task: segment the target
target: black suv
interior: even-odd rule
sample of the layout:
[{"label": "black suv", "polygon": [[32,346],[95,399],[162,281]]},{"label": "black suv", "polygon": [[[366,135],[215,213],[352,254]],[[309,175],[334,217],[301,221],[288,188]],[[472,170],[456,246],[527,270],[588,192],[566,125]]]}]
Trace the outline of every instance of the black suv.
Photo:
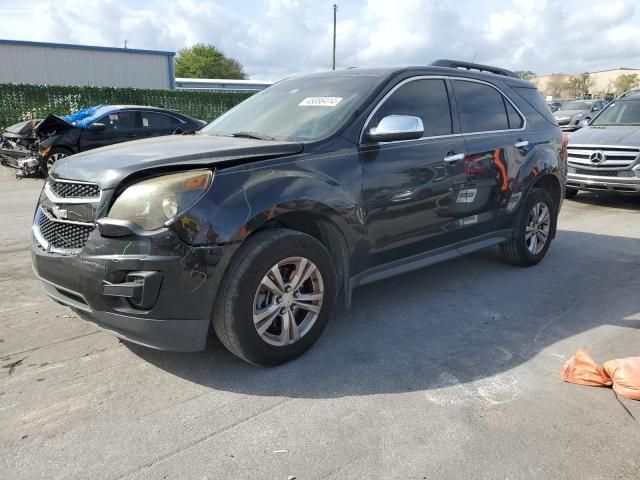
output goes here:
[{"label": "black suv", "polygon": [[44,188],[33,222],[33,267],[48,294],[89,321],[133,342],[161,349],[189,351],[204,349],[211,324],[223,344],[236,355],[254,364],[275,365],[299,356],[317,340],[337,303],[348,306],[353,288],[497,244],[509,262],[524,266],[537,264],[545,255],[554,236],[566,178],[566,141],[535,86],[500,68],[440,60],[431,66],[394,69],[350,69],[283,80],[246,100],[194,135],[156,138],[93,150],[56,163]]}]

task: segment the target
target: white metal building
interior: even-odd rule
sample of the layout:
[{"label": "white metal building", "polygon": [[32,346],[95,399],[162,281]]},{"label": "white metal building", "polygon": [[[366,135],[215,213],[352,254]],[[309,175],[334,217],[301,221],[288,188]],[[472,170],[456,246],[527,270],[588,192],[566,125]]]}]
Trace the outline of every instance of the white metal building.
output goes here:
[{"label": "white metal building", "polygon": [[242,91],[253,92],[262,90],[273,84],[273,82],[254,80],[215,79],[187,78],[175,78],[175,85],[176,89],[191,90],[220,91]]},{"label": "white metal building", "polygon": [[174,52],[131,49],[50,43],[9,40],[0,40],[0,83],[96,86],[127,87],[166,89],[174,89]]}]

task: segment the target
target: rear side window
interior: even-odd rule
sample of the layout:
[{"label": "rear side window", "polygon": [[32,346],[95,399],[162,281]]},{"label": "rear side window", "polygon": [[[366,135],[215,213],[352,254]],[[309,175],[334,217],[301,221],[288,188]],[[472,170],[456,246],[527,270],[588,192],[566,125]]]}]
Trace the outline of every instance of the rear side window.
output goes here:
[{"label": "rear side window", "polygon": [[377,126],[381,119],[389,115],[409,115],[421,118],[424,126],[424,137],[452,134],[452,124],[450,107],[448,95],[444,80],[436,79],[422,79],[411,81],[399,87],[382,105],[377,111],[370,123],[369,127]]},{"label": "rear side window", "polygon": [[172,116],[164,114],[152,112],[141,111],[141,125],[143,129],[168,129],[175,128],[180,125],[180,121],[176,118]]},{"label": "rear side window", "polygon": [[516,92],[540,114],[548,121],[554,125],[557,125],[555,118],[545,100],[536,88],[512,87]]},{"label": "rear side window", "polygon": [[504,130],[509,129],[509,119],[505,105],[505,101],[502,94],[493,87],[480,83],[458,80],[454,80],[454,90],[459,111],[462,131],[464,133]]},{"label": "rear side window", "polygon": [[523,118],[518,113],[510,102],[505,98],[503,98],[507,111],[509,126],[509,128],[513,129],[517,129],[522,127],[524,122]]}]

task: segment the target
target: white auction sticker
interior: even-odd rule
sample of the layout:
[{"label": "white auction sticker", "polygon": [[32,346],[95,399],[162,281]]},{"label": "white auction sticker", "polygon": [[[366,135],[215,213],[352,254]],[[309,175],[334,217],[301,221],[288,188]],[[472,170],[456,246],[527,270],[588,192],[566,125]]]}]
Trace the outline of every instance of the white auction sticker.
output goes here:
[{"label": "white auction sticker", "polygon": [[320,106],[333,107],[337,105],[342,99],[342,97],[307,97],[299,103],[299,106]]}]

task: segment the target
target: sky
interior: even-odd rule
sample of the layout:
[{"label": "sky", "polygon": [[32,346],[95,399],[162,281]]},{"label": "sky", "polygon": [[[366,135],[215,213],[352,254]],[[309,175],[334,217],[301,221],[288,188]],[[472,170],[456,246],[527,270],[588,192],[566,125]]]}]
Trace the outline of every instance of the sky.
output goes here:
[{"label": "sky", "polygon": [[[451,58],[495,65],[514,70],[532,70],[538,74],[557,73],[576,73],[622,67],[640,68],[640,1],[636,0],[458,0],[454,1],[424,0],[336,0],[338,7],[337,42],[337,68],[373,66],[424,65],[438,58]],[[210,43],[240,62],[251,79],[275,81],[287,76],[330,69],[332,53],[333,1],[319,0],[127,0],[0,0],[0,39],[10,39],[122,47],[126,39],[129,48],[177,51],[198,42]]]}]

